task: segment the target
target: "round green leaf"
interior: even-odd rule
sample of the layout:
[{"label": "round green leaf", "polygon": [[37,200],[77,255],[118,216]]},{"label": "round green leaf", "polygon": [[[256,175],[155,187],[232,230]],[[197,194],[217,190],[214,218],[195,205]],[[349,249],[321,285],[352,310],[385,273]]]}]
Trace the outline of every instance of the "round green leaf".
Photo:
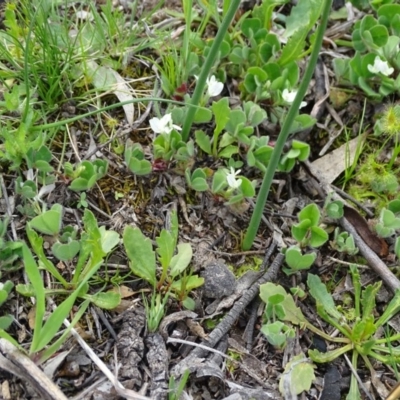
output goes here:
[{"label": "round green leaf", "polygon": [[57,242],[53,244],[52,248],[51,248],[53,253],[56,258],[62,261],[69,261],[73,259],[78,253],[80,249],[80,244],[77,240],[72,240],[71,242],[63,244],[64,243]]}]

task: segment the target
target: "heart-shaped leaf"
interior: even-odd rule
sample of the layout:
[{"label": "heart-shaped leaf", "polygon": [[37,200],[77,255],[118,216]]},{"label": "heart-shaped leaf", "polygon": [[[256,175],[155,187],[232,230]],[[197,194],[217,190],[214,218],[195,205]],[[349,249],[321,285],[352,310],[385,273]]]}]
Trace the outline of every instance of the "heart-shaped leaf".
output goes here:
[{"label": "heart-shaped leaf", "polygon": [[61,228],[62,216],[62,206],[59,204],[55,204],[51,209],[38,216],[37,216],[30,221],[30,226],[39,232],[48,235],[54,235],[58,234]]},{"label": "heart-shaped leaf", "polygon": [[300,248],[296,246],[292,246],[286,251],[285,256],[285,261],[288,266],[293,270],[292,273],[293,273],[299,270],[306,269],[310,268],[314,262],[316,258],[316,253],[311,253],[302,255]]},{"label": "heart-shaped leaf", "polygon": [[51,249],[53,253],[56,258],[62,261],[69,261],[73,259],[78,253],[80,249],[80,244],[77,240],[73,240],[68,243],[62,243],[58,242],[54,243]]}]

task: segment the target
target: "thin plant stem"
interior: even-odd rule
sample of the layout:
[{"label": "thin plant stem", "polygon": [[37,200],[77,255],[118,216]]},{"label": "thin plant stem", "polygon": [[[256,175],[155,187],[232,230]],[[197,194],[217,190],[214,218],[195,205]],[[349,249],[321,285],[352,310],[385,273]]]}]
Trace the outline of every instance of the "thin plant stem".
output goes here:
[{"label": "thin plant stem", "polygon": [[290,108],[282,126],[281,131],[277,140],[270,160],[258,195],[257,200],[242,246],[243,250],[249,250],[253,243],[259,227],[263,212],[270,189],[273,178],[277,167],[285,144],[289,135],[291,125],[298,113],[301,102],[305,95],[316,65],[320,49],[321,49],[324,33],[326,29],[329,14],[331,8],[332,0],[326,0],[322,13],[320,25],[317,32],[313,49],[307,67],[295,98]]},{"label": "thin plant stem", "polygon": [[226,33],[240,5],[240,0],[232,0],[232,1],[228,10],[222,21],[221,25],[217,33],[208,55],[201,70],[190,104],[193,106],[188,108],[182,129],[182,139],[185,143],[188,140],[196,109],[199,104],[205,88],[207,79],[213,66]]}]

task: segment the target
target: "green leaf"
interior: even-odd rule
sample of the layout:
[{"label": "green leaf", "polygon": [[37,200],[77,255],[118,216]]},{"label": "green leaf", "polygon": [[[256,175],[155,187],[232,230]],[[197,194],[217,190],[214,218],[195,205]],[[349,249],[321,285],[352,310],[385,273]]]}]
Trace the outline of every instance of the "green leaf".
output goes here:
[{"label": "green leaf", "polygon": [[198,192],[207,191],[209,188],[208,184],[204,178],[196,178],[191,181],[191,187]]},{"label": "green leaf", "polygon": [[383,313],[375,323],[376,327],[377,328],[378,328],[389,321],[392,317],[400,311],[400,290],[398,289],[391,300]]},{"label": "green leaf", "polygon": [[296,150],[299,150],[300,153],[298,157],[297,157],[299,161],[304,161],[308,159],[310,152],[310,146],[306,143],[295,140],[293,140],[292,144],[292,148]]},{"label": "green leaf", "polygon": [[100,242],[101,240],[101,247],[104,253],[105,254],[109,254],[120,242],[120,237],[118,233],[114,231],[110,230],[106,230],[105,226],[100,226],[99,231],[101,235]]},{"label": "green leaf", "polygon": [[35,295],[35,291],[32,285],[30,284],[17,284],[16,287],[16,291],[23,296],[28,297],[32,297]]},{"label": "green leaf", "polygon": [[300,222],[301,223],[295,224],[293,225],[291,229],[291,233],[294,239],[301,243],[308,233],[311,226],[311,222],[309,219],[305,219]]},{"label": "green leaf", "polygon": [[181,293],[184,285],[185,290],[188,292],[202,286],[204,283],[204,278],[200,277],[197,275],[191,275],[189,278],[185,277],[174,281],[171,286],[171,290],[172,290],[178,293]]},{"label": "green leaf", "polygon": [[241,27],[243,33],[247,38],[251,38],[255,36],[254,35],[262,26],[260,19],[256,18],[247,18],[243,20]]},{"label": "green leaf", "polygon": [[253,127],[255,127],[262,123],[267,117],[267,115],[266,111],[262,109],[259,105],[251,101],[248,101],[243,104],[244,109],[247,119],[248,123]]},{"label": "green leaf", "polygon": [[317,248],[323,245],[330,238],[325,230],[321,228],[316,226],[312,226],[310,229],[311,235],[311,237],[309,241],[309,245],[314,248]]},{"label": "green leaf", "polygon": [[[36,335],[40,336],[34,346],[33,340],[30,350],[31,353],[40,351],[53,340],[61,325],[72,309],[75,304],[77,297],[82,293],[84,288],[88,286],[87,282],[98,270],[102,263],[102,257],[98,255],[92,257],[91,265],[87,273],[83,276],[77,289],[52,312],[40,331],[40,333],[34,332],[34,338]],[[35,320],[38,316],[36,313]],[[43,318],[40,322],[42,323]]]},{"label": "green leaf", "polygon": [[222,169],[218,169],[220,170],[216,171],[213,177],[212,185],[211,190],[214,193],[218,193],[224,189],[227,185],[226,178],[226,172]]},{"label": "green leaf", "polygon": [[245,113],[241,110],[236,109],[230,111],[229,120],[225,127],[226,131],[232,134],[233,135],[242,127],[243,127],[246,122],[246,117]]},{"label": "green leaf", "polygon": [[326,210],[328,217],[338,219],[338,218],[342,218],[344,214],[344,205],[342,201],[332,201],[326,205]]},{"label": "green leaf", "polygon": [[139,228],[130,226],[126,226],[123,235],[123,243],[130,262],[129,264],[131,269],[134,274],[144,279],[154,287],[156,283],[156,264],[155,253],[153,250],[151,240],[145,237]]},{"label": "green leaf", "polygon": [[255,189],[251,181],[245,177],[244,176],[240,176],[240,179],[242,179],[241,186],[240,184],[240,189],[242,193],[245,197],[247,197],[251,198],[255,196]]},{"label": "green leaf", "polygon": [[324,5],[322,1],[316,0],[299,0],[296,5],[296,6],[292,8],[290,15],[286,18],[286,24],[285,37],[290,37],[296,34],[300,30],[305,27],[308,29],[311,29],[317,21],[322,11]]},{"label": "green leaf", "polygon": [[158,260],[161,265],[163,270],[166,270],[170,264],[172,258],[175,250],[175,241],[172,233],[164,229],[160,232],[160,236],[156,238],[157,247],[156,251],[159,255]]},{"label": "green leaf", "polygon": [[10,326],[14,320],[13,316],[8,314],[0,317],[0,330],[7,330]]},{"label": "green leaf", "polygon": [[295,35],[290,38],[282,50],[280,59],[278,61],[281,66],[284,66],[293,61],[297,61],[300,55],[304,50],[305,44],[305,40],[307,36],[309,31],[308,27],[297,30]]},{"label": "green leaf", "polygon": [[315,349],[313,350],[309,350],[308,353],[309,357],[314,361],[318,363],[326,363],[334,361],[335,359],[349,351],[353,349],[353,345],[354,344],[350,343],[346,345],[333,350],[322,353]]},{"label": "green leaf", "polygon": [[316,253],[311,253],[302,255],[300,248],[293,246],[286,250],[285,256],[285,260],[286,264],[290,267],[292,271],[284,271],[286,272],[293,273],[303,269],[309,269],[314,262],[316,258]]},{"label": "green leaf", "polygon": [[317,226],[319,222],[320,217],[320,213],[319,209],[317,205],[313,203],[311,203],[302,209],[298,215],[299,221],[308,220],[310,220],[310,226]]},{"label": "green leaf", "polygon": [[[196,305],[195,301],[191,298],[190,297],[186,297],[182,302],[182,304],[184,307],[185,308],[192,311],[195,310],[196,306]],[[187,372],[189,372],[189,370],[184,371]]]},{"label": "green leaf", "polygon": [[178,252],[174,257],[173,255],[170,265],[170,273],[173,278],[182,273],[189,265],[191,261],[193,253],[191,245],[188,243],[182,243],[177,245]]},{"label": "green leaf", "polygon": [[273,346],[277,348],[284,348],[282,347],[286,344],[288,337],[282,332],[282,328],[286,325],[280,321],[275,321],[274,323],[264,324],[261,329],[261,333],[263,333],[266,337],[269,343]]},{"label": "green leaf", "polygon": [[285,398],[292,398],[304,391],[308,392],[310,390],[312,383],[315,379],[314,368],[313,364],[302,353],[293,357],[291,361],[286,364],[285,369],[280,379],[279,385],[279,389]]},{"label": "green leaf", "polygon": [[201,149],[202,150],[206,153],[209,154],[211,154],[212,150],[211,149],[211,142],[210,138],[204,131],[200,130],[196,130],[195,133],[195,138],[196,142]]},{"label": "green leaf", "polygon": [[61,228],[62,220],[62,206],[59,204],[54,204],[51,209],[36,217],[31,220],[29,224],[33,228],[39,232],[44,234],[51,235],[55,235],[59,233]]},{"label": "green leaf", "polygon": [[77,324],[84,314],[86,310],[90,303],[86,299],[80,306],[69,326],[65,329],[60,337],[52,344],[44,350],[42,351],[41,356],[39,362],[43,363],[45,361],[49,358],[54,355],[54,354],[65,342],[70,333],[71,329]]},{"label": "green leaf", "polygon": [[375,301],[377,294],[381,288],[382,282],[380,281],[368,286],[362,291],[361,303],[362,311],[362,318],[365,319],[373,315],[373,313],[375,306]]},{"label": "green leaf", "polygon": [[228,145],[218,153],[218,156],[222,158],[231,158],[232,156],[233,155],[238,153],[238,147],[233,145]]},{"label": "green leaf", "polygon": [[43,245],[43,238],[39,237],[37,233],[32,229],[28,223],[26,227],[26,231],[28,238],[33,250],[46,270],[47,271],[62,284],[65,288],[69,286],[69,284],[63,277],[51,261],[47,259],[46,255],[44,254]]},{"label": "green leaf", "polygon": [[291,322],[293,324],[301,326],[307,322],[301,310],[296,305],[291,295],[286,293],[285,289],[281,286],[275,284],[271,282],[264,283],[260,287],[260,298],[268,305],[269,297],[277,294],[281,294],[284,296],[284,300],[279,304],[283,307],[285,315],[282,320]]},{"label": "green leaf", "polygon": [[309,288],[310,293],[316,301],[318,301],[324,308],[327,313],[338,320],[340,320],[342,316],[341,316],[340,312],[336,309],[334,301],[332,297],[328,292],[325,285],[318,276],[308,273],[307,284]]},{"label": "green leaf", "polygon": [[400,218],[397,218],[394,214],[394,213],[387,209],[383,208],[381,212],[380,219],[383,223],[386,228],[390,228],[395,230],[400,229]]},{"label": "green leaf", "polygon": [[45,307],[45,290],[42,278],[37,265],[33,257],[31,252],[24,242],[22,246],[22,251],[24,263],[25,271],[31,284],[32,284],[35,294],[36,303],[35,316],[34,333],[31,345],[31,348],[37,348],[39,342],[42,329],[42,324],[44,319]]},{"label": "green leaf", "polygon": [[211,108],[214,115],[216,125],[214,131],[214,140],[216,140],[216,136],[218,136],[222,131],[225,127],[229,119],[230,113],[229,103],[229,99],[227,97],[223,97],[225,98],[221,98],[218,102],[213,102]]},{"label": "green leaf", "polygon": [[64,243],[56,242],[53,244],[51,249],[53,253],[56,258],[62,261],[69,261],[73,259],[78,253],[80,249],[80,244],[77,240],[73,240],[68,243],[62,244]]},{"label": "green leaf", "polygon": [[211,121],[212,117],[212,111],[207,108],[203,107],[199,107],[196,109],[196,113],[195,113],[193,122],[196,123],[200,124],[201,123],[207,123]]},{"label": "green leaf", "polygon": [[386,27],[382,25],[377,25],[372,28],[369,31],[371,35],[373,42],[377,48],[379,48],[383,47],[387,43],[389,35]]},{"label": "green leaf", "polygon": [[92,296],[84,296],[88,299],[98,307],[104,309],[106,309],[111,310],[115,308],[120,304],[121,300],[121,295],[118,293],[110,291],[106,292],[99,292]]},{"label": "green leaf", "polygon": [[[374,315],[370,315],[364,319],[356,321],[352,329],[351,336],[353,342],[358,343],[365,341],[371,337],[376,331],[376,328],[374,324]],[[369,347],[371,347],[375,344],[373,343],[364,347],[364,352]],[[362,353],[366,356],[368,354]]]}]

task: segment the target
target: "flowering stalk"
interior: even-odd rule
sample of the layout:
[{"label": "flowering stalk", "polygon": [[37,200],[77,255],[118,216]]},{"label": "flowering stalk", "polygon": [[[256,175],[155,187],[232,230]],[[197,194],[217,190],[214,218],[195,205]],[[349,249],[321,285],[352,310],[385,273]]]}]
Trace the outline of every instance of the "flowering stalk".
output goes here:
[{"label": "flowering stalk", "polygon": [[250,250],[259,227],[265,205],[270,189],[271,184],[285,144],[289,135],[291,125],[297,114],[303,99],[305,95],[316,65],[320,49],[322,45],[323,37],[327,24],[329,13],[331,8],[332,0],[326,0],[322,13],[320,25],[317,31],[315,42],[310,57],[308,65],[295,98],[286,116],[272,154],[258,195],[256,204],[242,246],[244,250]]},{"label": "flowering stalk", "polygon": [[209,53],[202,68],[185,118],[182,129],[182,139],[185,143],[188,140],[196,109],[199,104],[205,88],[208,76],[210,75],[210,71],[214,63],[226,33],[240,5],[240,0],[232,0],[229,8],[223,19],[223,20],[212,45]]}]

